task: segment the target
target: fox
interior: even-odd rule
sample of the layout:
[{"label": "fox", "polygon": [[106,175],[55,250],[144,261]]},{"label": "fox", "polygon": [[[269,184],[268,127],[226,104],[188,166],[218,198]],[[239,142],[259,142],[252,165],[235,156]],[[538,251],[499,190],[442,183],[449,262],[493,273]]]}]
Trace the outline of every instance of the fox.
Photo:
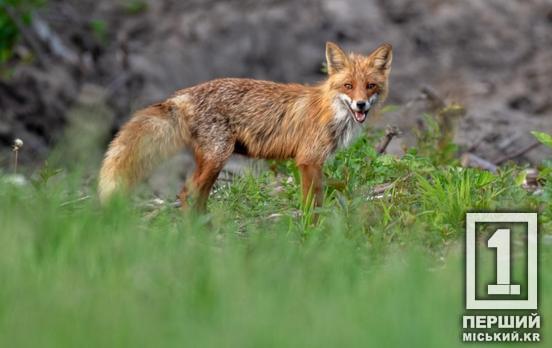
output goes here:
[{"label": "fox", "polygon": [[188,206],[188,200],[192,200],[198,211],[205,211],[210,192],[219,174],[232,154],[239,154],[258,159],[294,160],[301,174],[302,203],[320,207],[324,199],[322,168],[325,161],[340,148],[346,147],[361,133],[365,121],[380,110],[388,94],[392,57],[392,46],[385,42],[367,55],[346,52],[333,42],[327,42],[325,49],[327,79],[314,85],[275,82],[243,78],[224,78],[212,80],[177,91],[167,99],[138,111],[123,126],[111,142],[105,155],[99,175],[98,192],[101,203],[105,203],[117,192],[128,192],[163,161],[185,148],[190,149],[195,161],[195,170],[177,195],[183,209]]}]

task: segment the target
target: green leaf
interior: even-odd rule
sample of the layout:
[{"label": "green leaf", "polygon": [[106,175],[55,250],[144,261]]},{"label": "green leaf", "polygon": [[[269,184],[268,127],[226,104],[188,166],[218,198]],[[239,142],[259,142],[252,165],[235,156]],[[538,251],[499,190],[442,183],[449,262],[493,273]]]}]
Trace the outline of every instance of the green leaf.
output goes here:
[{"label": "green leaf", "polygon": [[[484,172],[480,172],[479,176],[477,178],[477,183],[479,187],[480,188],[481,188],[490,184],[495,181],[496,177],[491,172],[483,171]],[[524,177],[523,180],[525,179]]]},{"label": "green leaf", "polygon": [[527,174],[527,172],[526,171],[522,171],[516,176],[515,180],[515,184],[518,186],[520,186],[525,182]]},{"label": "green leaf", "polygon": [[546,146],[552,148],[552,136],[544,132],[532,131],[531,133],[534,135],[537,140]]}]

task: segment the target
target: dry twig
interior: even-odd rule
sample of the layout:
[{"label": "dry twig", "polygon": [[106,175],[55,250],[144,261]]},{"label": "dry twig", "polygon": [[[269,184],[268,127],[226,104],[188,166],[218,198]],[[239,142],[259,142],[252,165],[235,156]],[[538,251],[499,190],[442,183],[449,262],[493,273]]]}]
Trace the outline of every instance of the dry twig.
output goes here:
[{"label": "dry twig", "polygon": [[537,141],[533,142],[529,145],[514,152],[506,155],[502,157],[495,161],[495,165],[500,165],[508,161],[509,160],[514,159],[520,156],[525,154],[535,148],[541,145],[541,143]]},{"label": "dry twig", "polygon": [[392,139],[396,136],[400,136],[402,133],[398,127],[394,126],[387,126],[386,128],[385,135],[381,142],[377,145],[376,150],[378,154],[383,154],[386,150]]},{"label": "dry twig", "polygon": [[496,165],[472,153],[464,153],[461,158],[461,163],[463,167],[479,168],[487,170],[493,173],[497,172],[498,168]]}]

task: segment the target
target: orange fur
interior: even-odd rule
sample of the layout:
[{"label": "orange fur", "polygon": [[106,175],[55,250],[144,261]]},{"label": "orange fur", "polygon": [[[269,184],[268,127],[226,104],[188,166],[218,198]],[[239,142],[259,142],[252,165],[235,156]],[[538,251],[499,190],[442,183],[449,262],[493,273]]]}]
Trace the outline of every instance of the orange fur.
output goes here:
[{"label": "orange fur", "polygon": [[[180,192],[180,198],[184,206],[189,195],[195,196],[199,208],[204,209],[212,186],[228,158],[236,152],[250,157],[272,159],[295,159],[302,174],[302,188],[305,201],[312,191],[316,205],[322,204],[323,198],[321,169],[326,158],[340,146],[347,145],[363,120],[362,115],[374,114],[383,102],[387,94],[392,53],[390,44],[383,44],[368,56],[352,54],[346,55],[336,44],[328,43],[326,49],[329,78],[316,86],[231,78],[214,80],[182,90],[163,102],[137,112],[129,122],[125,124],[111,144],[106,154],[99,178],[99,192],[101,200],[105,202],[117,189],[128,190],[161,161],[184,147],[192,148],[196,162],[196,172]],[[368,101],[368,109],[360,112],[355,108],[358,101]]]}]

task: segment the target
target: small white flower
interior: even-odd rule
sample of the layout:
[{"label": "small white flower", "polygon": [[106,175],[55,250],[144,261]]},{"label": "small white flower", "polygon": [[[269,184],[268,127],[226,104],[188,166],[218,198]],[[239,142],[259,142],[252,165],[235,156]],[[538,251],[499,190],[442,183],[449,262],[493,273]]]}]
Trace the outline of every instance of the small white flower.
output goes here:
[{"label": "small white flower", "polygon": [[154,198],[151,202],[153,205],[160,206],[165,204],[165,201],[159,198]]},{"label": "small white flower", "polygon": [[19,174],[12,174],[14,175],[9,175],[4,177],[2,180],[4,183],[18,187],[21,187],[26,186],[28,182],[24,176]]},{"label": "small white flower", "polygon": [[14,140],[14,143],[15,147],[20,148],[24,145],[23,141],[20,139],[18,138]]}]

